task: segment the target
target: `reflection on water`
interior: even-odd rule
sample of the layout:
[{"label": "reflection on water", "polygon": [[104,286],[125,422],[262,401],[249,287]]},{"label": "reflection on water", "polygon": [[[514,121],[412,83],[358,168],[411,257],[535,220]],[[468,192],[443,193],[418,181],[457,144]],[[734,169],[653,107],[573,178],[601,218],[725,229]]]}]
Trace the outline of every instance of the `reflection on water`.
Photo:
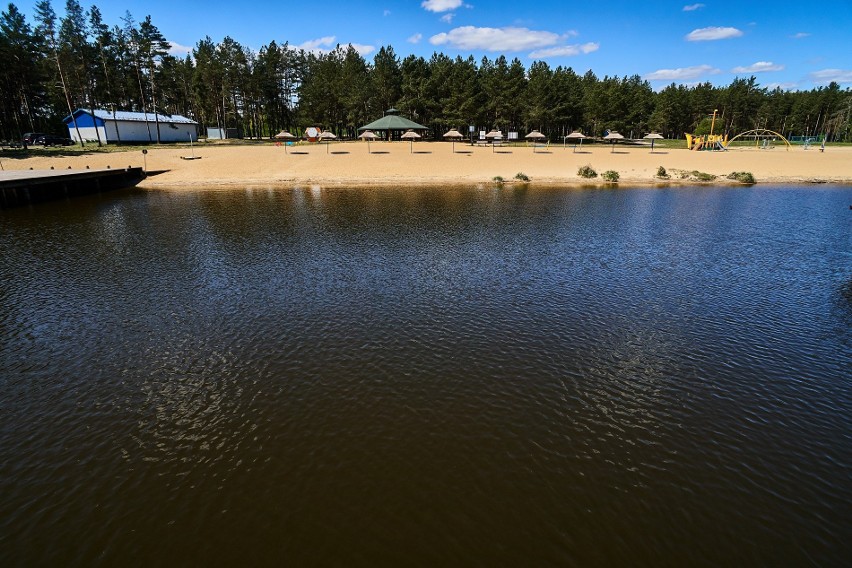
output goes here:
[{"label": "reflection on water", "polygon": [[4,564],[111,564],[167,558],[186,564],[446,565],[613,564],[839,564],[850,556],[850,382],[852,363],[850,188],[555,190],[516,188],[338,190],[307,186],[295,189],[166,193],[133,191],[0,213],[0,557]]}]

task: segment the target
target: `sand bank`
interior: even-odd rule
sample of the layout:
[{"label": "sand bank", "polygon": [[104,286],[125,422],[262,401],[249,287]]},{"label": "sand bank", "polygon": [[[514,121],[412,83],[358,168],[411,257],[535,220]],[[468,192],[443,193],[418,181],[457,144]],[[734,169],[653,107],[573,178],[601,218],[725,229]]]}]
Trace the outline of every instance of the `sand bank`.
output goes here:
[{"label": "sand bank", "polygon": [[[490,183],[496,175],[509,180],[522,171],[536,184],[582,185],[604,182],[580,178],[577,174],[579,166],[590,165],[600,173],[607,170],[619,171],[621,184],[651,184],[661,182],[655,176],[660,165],[673,175],[670,183],[695,183],[681,180],[677,172],[695,170],[721,176],[717,183],[728,183],[723,177],[734,171],[750,171],[759,183],[798,183],[807,182],[852,183],[852,147],[829,147],[825,152],[797,147],[787,151],[782,147],[766,150],[736,148],[726,152],[697,152],[684,149],[657,149],[653,154],[648,147],[616,146],[614,153],[609,146],[582,147],[582,152],[560,145],[535,149],[528,146],[493,148],[455,144],[455,154],[450,142],[417,142],[411,153],[408,142],[378,142],[370,144],[371,154],[365,141],[293,146],[289,148],[272,144],[244,145],[197,145],[193,154],[202,158],[192,161],[180,158],[191,154],[189,148],[167,146],[150,148],[146,160],[147,170],[163,172],[147,178],[139,187],[154,189],[237,187],[283,187],[305,185],[341,186],[473,184]],[[123,152],[93,153],[67,157],[57,156],[3,160],[5,169],[84,168],[143,166],[143,154],[138,150]]]}]

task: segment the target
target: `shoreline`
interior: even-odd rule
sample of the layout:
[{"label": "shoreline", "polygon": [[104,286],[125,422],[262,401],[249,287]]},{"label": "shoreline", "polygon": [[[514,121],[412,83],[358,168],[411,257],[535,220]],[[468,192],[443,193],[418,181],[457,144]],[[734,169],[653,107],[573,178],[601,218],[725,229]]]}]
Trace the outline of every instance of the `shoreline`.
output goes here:
[{"label": "shoreline", "polygon": [[785,178],[781,180],[760,180],[753,184],[746,184],[722,178],[709,182],[682,180],[640,180],[622,179],[618,182],[566,180],[541,180],[537,179],[526,182],[508,180],[502,183],[487,180],[464,182],[450,179],[446,180],[436,179],[396,180],[383,182],[351,181],[343,181],[336,179],[308,179],[296,181],[276,180],[247,180],[242,182],[227,180],[209,180],[201,182],[173,183],[166,184],[154,182],[148,178],[136,186],[140,189],[154,191],[200,191],[262,190],[275,189],[285,190],[314,188],[331,189],[348,189],[429,188],[438,187],[452,189],[491,187],[513,188],[518,187],[547,189],[652,188],[713,187],[803,186],[802,185],[819,187],[852,186],[852,179],[821,180]]},{"label": "shoreline", "polygon": [[[651,153],[648,147],[630,146],[601,146],[584,147],[581,154],[561,145],[533,150],[530,146],[500,147],[496,152],[489,147],[474,147],[457,143],[454,153],[450,142],[375,142],[368,147],[364,141],[284,147],[271,144],[248,145],[200,144],[191,150],[198,159],[186,161],[190,148],[173,146],[149,147],[146,157],[138,150],[3,159],[4,169],[67,169],[145,167],[150,175],[137,186],[142,189],[179,191],[208,189],[325,187],[462,186],[501,185],[493,179],[498,176],[504,177],[503,186],[526,185],[541,187],[619,187],[744,186],[725,177],[732,172],[751,172],[758,185],[852,185],[852,147],[828,147],[824,153],[800,148],[763,150],[739,147],[725,152],[699,152],[676,148],[659,149]],[[716,175],[716,179],[708,181],[680,177],[681,173],[695,171]],[[599,173],[597,178],[588,179],[577,176],[578,167],[590,165]],[[599,175],[608,170],[618,171],[620,178],[616,183],[605,182]],[[658,167],[664,167],[672,177],[664,179],[656,177]],[[513,179],[520,171],[529,177],[529,183]]]}]

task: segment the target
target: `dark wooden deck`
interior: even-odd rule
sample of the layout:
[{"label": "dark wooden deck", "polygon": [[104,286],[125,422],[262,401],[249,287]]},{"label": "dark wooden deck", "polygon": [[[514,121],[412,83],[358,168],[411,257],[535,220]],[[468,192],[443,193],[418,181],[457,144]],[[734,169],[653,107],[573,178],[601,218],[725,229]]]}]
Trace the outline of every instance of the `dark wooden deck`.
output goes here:
[{"label": "dark wooden deck", "polygon": [[146,176],[144,170],[138,166],[118,169],[82,170],[13,170],[0,172],[0,208],[6,208],[108,191],[135,186]]}]

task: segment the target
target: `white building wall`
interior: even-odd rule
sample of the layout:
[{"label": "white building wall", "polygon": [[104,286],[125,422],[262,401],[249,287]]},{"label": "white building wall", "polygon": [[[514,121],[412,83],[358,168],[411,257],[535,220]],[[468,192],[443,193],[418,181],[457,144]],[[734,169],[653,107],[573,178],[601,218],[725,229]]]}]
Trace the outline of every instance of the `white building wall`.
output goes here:
[{"label": "white building wall", "polygon": [[[110,141],[132,142],[147,142],[151,141],[156,142],[156,127],[153,122],[148,125],[144,122],[128,121],[111,121],[105,121],[109,127],[108,129],[111,133]],[[115,135],[114,127],[117,124],[120,137]],[[150,125],[150,137],[148,127]]]},{"label": "white building wall", "polygon": [[188,142],[191,138],[193,142],[197,141],[197,135],[195,125],[182,123],[174,124],[174,128],[168,123],[160,123],[160,140],[163,142]]},{"label": "white building wall", "polygon": [[[105,120],[105,127],[79,127],[80,134],[85,142],[96,142],[98,138],[98,130],[103,143],[133,142],[138,143],[157,143],[157,124],[153,121],[147,124],[141,121],[121,121]],[[174,128],[168,122],[160,122],[160,142],[188,142],[191,138],[193,142],[198,141],[195,124],[173,123]],[[72,122],[69,126],[69,136],[76,142],[80,141]]]},{"label": "white building wall", "polygon": [[[90,141],[93,142],[97,142],[98,138],[98,130],[100,134],[100,139],[102,143],[107,142],[106,132],[103,127],[79,127],[80,135],[84,142]],[[81,142],[77,134],[77,130],[72,123],[69,126],[69,137],[77,143]]]}]

